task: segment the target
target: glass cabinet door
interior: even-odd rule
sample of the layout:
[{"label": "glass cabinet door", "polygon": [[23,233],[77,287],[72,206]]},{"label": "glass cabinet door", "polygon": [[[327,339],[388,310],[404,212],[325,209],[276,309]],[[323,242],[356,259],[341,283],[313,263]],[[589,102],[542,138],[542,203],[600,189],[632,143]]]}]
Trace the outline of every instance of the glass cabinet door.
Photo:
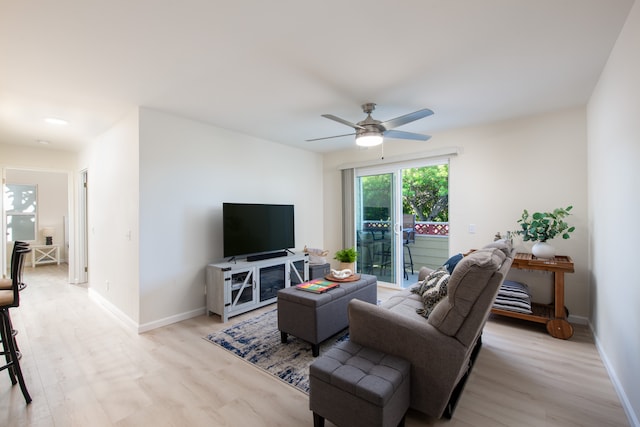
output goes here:
[{"label": "glass cabinet door", "polygon": [[229,287],[230,291],[230,309],[238,308],[246,305],[250,305],[254,303],[255,290],[253,269],[246,269],[248,270],[237,271],[230,275],[231,286]]},{"label": "glass cabinet door", "polygon": [[291,263],[290,280],[290,286],[294,286],[298,284],[303,283],[305,280],[304,268],[306,263],[305,259],[300,261],[293,262]]}]

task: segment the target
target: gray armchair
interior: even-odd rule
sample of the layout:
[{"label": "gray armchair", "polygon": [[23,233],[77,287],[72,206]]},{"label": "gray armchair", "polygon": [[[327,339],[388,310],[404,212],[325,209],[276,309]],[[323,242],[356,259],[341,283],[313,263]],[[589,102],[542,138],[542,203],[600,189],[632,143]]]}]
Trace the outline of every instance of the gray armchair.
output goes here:
[{"label": "gray armchair", "polygon": [[[459,262],[451,275],[448,285],[448,295],[436,305],[428,320],[416,313],[416,309],[423,307],[422,298],[406,289],[379,306],[354,300],[349,303],[349,322],[350,340],[358,344],[407,359],[411,365],[411,407],[432,417],[451,416],[457,400],[481,344],[481,334],[496,295],[511,265],[514,253],[510,246],[492,244],[493,248],[486,248],[472,253]],[[422,279],[429,272],[424,268],[421,272]]]}]

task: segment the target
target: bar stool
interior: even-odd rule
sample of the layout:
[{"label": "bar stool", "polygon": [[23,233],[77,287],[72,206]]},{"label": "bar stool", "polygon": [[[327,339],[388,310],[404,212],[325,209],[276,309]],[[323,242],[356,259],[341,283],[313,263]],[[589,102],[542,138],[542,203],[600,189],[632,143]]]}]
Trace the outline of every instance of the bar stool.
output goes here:
[{"label": "bar stool", "polygon": [[[11,267],[13,264],[13,260],[16,255],[16,251],[21,248],[29,248],[29,243],[20,241],[15,241],[13,246],[10,264]],[[0,278],[0,290],[12,290],[13,269],[12,269],[10,278]],[[27,286],[22,280],[22,271],[18,271],[19,275],[18,279],[19,283],[19,289],[22,290]]]},{"label": "bar stool", "polygon": [[19,297],[20,279],[24,263],[24,256],[32,250],[27,247],[19,247],[15,252],[15,257],[12,257],[11,273],[12,281],[12,289],[9,290],[5,289],[0,290],[0,333],[2,341],[6,364],[0,367],[0,371],[7,369],[13,386],[18,382],[27,404],[32,401],[27,389],[20,366],[20,356],[17,350],[17,344],[13,330],[9,310],[19,306]]},{"label": "bar stool", "polygon": [[[412,276],[414,273],[414,267],[411,250],[410,244],[415,242],[415,215],[409,214],[403,214],[403,248],[405,248],[407,252],[409,257],[408,263],[405,257],[404,260],[404,278],[408,280],[409,279],[407,271],[407,267],[410,266]],[[404,258],[404,252],[403,255]]]},{"label": "bar stool", "polygon": [[[20,241],[15,241],[14,246],[12,251],[10,267],[13,265],[13,261],[16,256],[17,250],[23,248],[29,248],[29,243]],[[12,268],[11,274],[10,278],[0,278],[0,290],[12,290],[12,281],[14,273]],[[26,284],[22,280],[22,268],[17,272],[18,276],[19,290],[21,291],[26,288]],[[16,330],[12,330],[12,334],[14,337],[17,333]],[[0,342],[2,342],[1,338]]]}]

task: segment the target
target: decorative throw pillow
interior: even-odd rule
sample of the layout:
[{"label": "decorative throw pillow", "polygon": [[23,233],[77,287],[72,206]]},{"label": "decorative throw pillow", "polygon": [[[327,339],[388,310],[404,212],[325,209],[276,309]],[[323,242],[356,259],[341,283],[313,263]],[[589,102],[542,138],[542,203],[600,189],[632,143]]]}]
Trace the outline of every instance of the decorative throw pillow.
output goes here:
[{"label": "decorative throw pillow", "polygon": [[452,274],[455,267],[458,263],[460,261],[463,259],[463,255],[460,253],[457,254],[449,258],[444,264],[444,265],[447,269],[450,275],[451,274]]},{"label": "decorative throw pillow", "polygon": [[424,289],[425,284],[426,280],[422,280],[422,281],[417,282],[416,286],[411,288],[410,289],[411,292],[417,294],[421,295]]},{"label": "decorative throw pillow", "polygon": [[433,271],[423,280],[418,282],[416,286],[410,289],[412,292],[421,296],[424,292],[427,289],[434,286],[437,281],[443,274],[448,273],[445,266],[442,266],[437,269]]},{"label": "decorative throw pillow", "polygon": [[443,266],[433,272],[425,279],[421,295],[424,307],[416,310],[418,314],[426,318],[428,318],[434,308],[447,294],[447,286],[450,276],[445,266]]}]

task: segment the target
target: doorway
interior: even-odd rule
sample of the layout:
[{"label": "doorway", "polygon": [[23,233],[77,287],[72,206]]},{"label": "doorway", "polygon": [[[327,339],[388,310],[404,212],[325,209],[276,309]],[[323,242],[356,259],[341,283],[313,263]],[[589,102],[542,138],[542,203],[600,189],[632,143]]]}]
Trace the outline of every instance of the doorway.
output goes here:
[{"label": "doorway", "polygon": [[[355,175],[355,219],[356,245],[358,253],[357,272],[376,275],[378,280],[399,287],[405,287],[417,282],[417,272],[422,265],[427,265],[424,246],[428,239],[420,233],[431,228],[424,225],[440,222],[448,222],[448,160],[442,160],[435,162],[424,161],[357,169]],[[448,257],[448,243],[441,253],[434,254],[436,258]]]},{"label": "doorway", "polygon": [[[59,263],[64,264],[70,262],[70,237],[74,234],[69,230],[70,220],[70,183],[72,179],[70,173],[57,171],[49,171],[13,168],[8,168],[3,170],[4,181],[2,210],[3,214],[3,230],[5,231],[4,254],[10,253],[14,240],[26,240],[35,252],[26,265],[33,268],[41,264]],[[6,267],[8,263],[5,256],[2,265]],[[25,198],[25,194],[33,195],[29,198]],[[32,189],[27,192],[23,189]],[[23,225],[29,225],[28,229]]]}]

